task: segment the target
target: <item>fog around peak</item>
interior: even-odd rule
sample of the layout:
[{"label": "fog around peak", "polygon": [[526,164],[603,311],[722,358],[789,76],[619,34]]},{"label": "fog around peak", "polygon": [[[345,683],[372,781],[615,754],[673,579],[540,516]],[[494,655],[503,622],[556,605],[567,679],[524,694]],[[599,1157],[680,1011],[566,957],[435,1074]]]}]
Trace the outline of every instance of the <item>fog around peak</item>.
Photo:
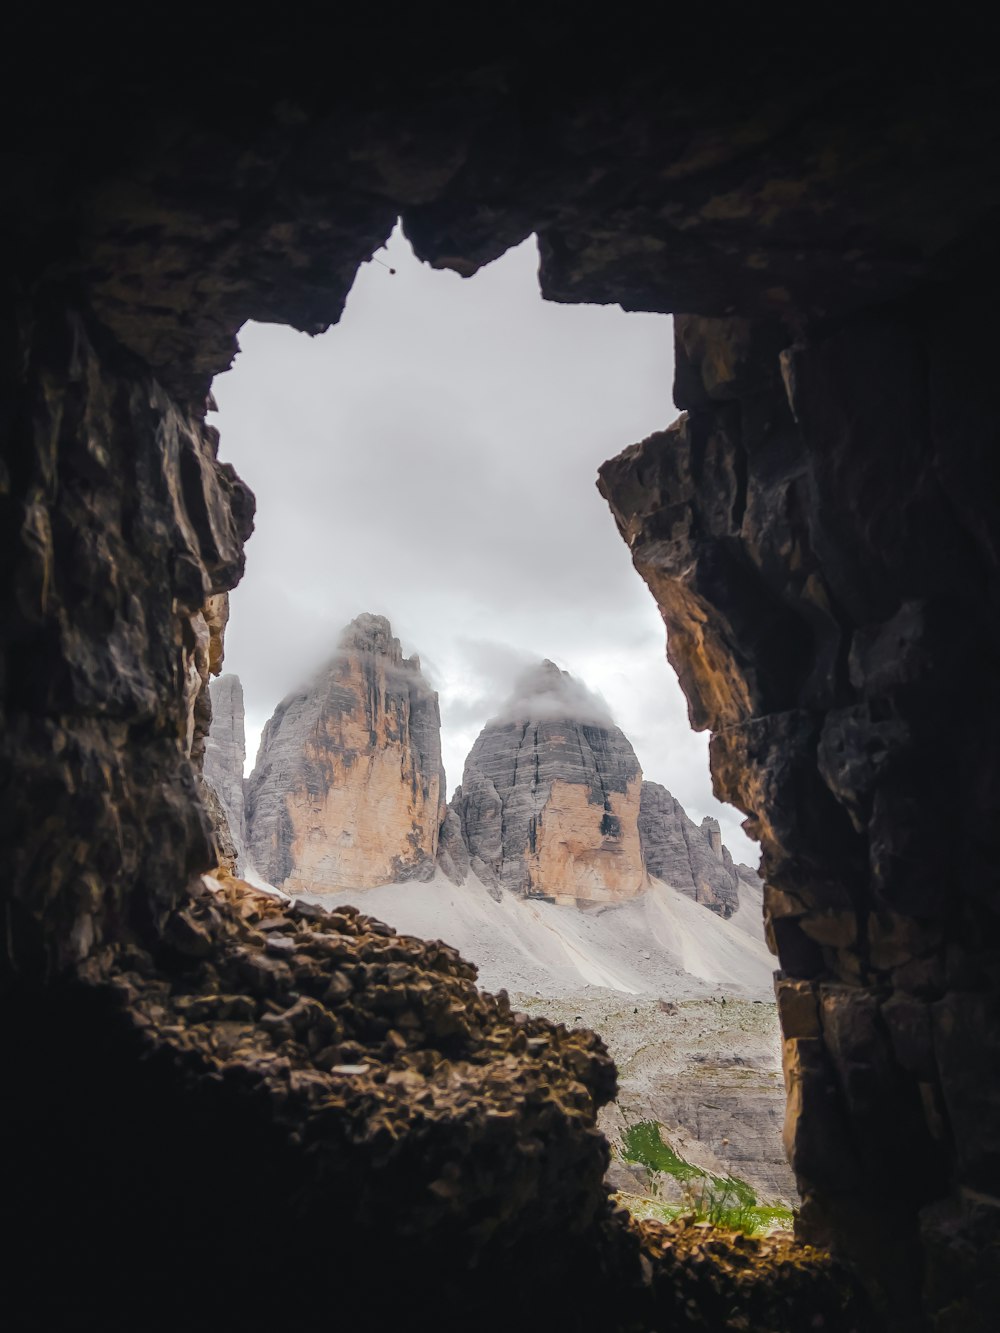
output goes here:
[{"label": "fog around peak", "polygon": [[501,723],[536,723],[552,721],[572,721],[580,724],[611,729],[616,726],[609,707],[603,698],[569,673],[547,661],[522,673],[515,684],[515,689],[492,720]]},{"label": "fog around peak", "polygon": [[[611,713],[636,750],[645,773],[670,788],[694,819],[716,814],[737,860],[754,861],[758,853],[739,830],[740,815],[712,798],[705,736],[690,732],[685,701],[665,659],[663,622],[594,483],[600,463],[673,420],[671,321],[663,316],[540,300],[535,239],[526,241],[468,279],[420,264],[397,229],[375,263],[362,264],[340,323],[312,339],[287,327],[249,324],[239,333],[242,350],[231,371],[215,378],[221,460],[232,463],[258,496],[256,530],[247,546],[247,574],[232,596],[224,670],[240,675],[244,688],[249,752],[279,700],[330,663],[341,632],[361,611],[387,617],[406,657],[419,653],[423,678],[439,693],[445,769],[454,788],[475,738],[505,700],[518,698],[517,678],[547,657],[585,683],[574,703],[600,726]],[[537,715],[563,710],[541,690],[517,702]]]}]

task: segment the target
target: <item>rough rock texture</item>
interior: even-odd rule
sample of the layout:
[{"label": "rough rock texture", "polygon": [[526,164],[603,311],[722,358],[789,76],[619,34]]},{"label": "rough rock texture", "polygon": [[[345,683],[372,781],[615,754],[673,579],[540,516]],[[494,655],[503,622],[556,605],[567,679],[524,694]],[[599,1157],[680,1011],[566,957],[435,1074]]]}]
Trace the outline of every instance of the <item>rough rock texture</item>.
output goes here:
[{"label": "rough rock texture", "polygon": [[20,350],[6,369],[6,423],[1,565],[11,573],[3,588],[3,725],[0,729],[0,841],[8,858],[3,876],[7,930],[0,971],[6,979],[70,967],[103,942],[160,921],[182,893],[189,874],[214,862],[211,824],[197,797],[197,752],[207,730],[204,708],[221,593],[238,581],[244,566],[243,543],[252,529],[253,498],[228,465],[217,463],[218,433],[180,409],[149,372],[122,373],[120,355],[89,315],[39,309],[6,314],[3,346]]},{"label": "rough rock texture", "polygon": [[481,732],[467,758],[462,783],[452,802],[473,867],[484,881],[520,895],[550,897],[559,902],[582,905],[623,900],[642,891],[648,883],[640,848],[638,824],[641,772],[632,746],[606,713],[569,675],[547,660],[520,679],[514,696]]},{"label": "rough rock texture", "polygon": [[[648,874],[668,883],[728,919],[739,906],[737,887],[739,878],[727,851],[722,847],[718,822],[707,817],[700,827],[691,820],[677,800],[660,784],[642,781],[638,833]],[[716,835],[718,851],[709,838],[712,831]]]},{"label": "rough rock texture", "polygon": [[247,835],[244,798],[244,771],[246,755],[244,695],[239,677],[233,674],[225,674],[210,682],[211,723],[205,746],[202,772],[206,784],[212,789],[207,800],[221,845],[222,863],[234,874],[244,873],[247,865],[246,841]]},{"label": "rough rock texture", "polygon": [[306,688],[285,698],[265,727],[255,767],[247,783],[246,804],[249,854],[256,869],[270,883],[293,893],[357,888],[433,876],[440,824],[444,815],[445,780],[441,760],[438,697],[424,681],[417,656],[405,659],[385,617],[363,614],[354,620],[342,634],[336,655]]},{"label": "rough rock texture", "polygon": [[439,839],[437,856],[438,864],[448,878],[457,885],[464,883],[470,870],[470,854],[462,833],[461,821],[455,805],[461,800],[461,788],[459,787],[452,802],[448,806],[439,831]]},{"label": "rough rock texture", "polygon": [[210,594],[201,610],[200,620],[195,621],[197,645],[187,661],[186,674],[188,709],[187,743],[192,763],[196,771],[203,772],[206,747],[212,718],[211,689],[212,678],[221,672],[224,656],[224,638],[229,616],[229,592]]},{"label": "rough rock texture", "polygon": [[[15,1014],[31,1013],[39,1047],[19,1024],[7,1049],[32,1076],[9,1087],[0,1107],[0,1129],[8,1142],[48,1141],[44,1171],[4,1181],[8,1294],[12,1310],[29,1309],[37,1326],[63,1327],[89,1305],[89,1283],[109,1252],[130,1254],[130,1264],[115,1274],[114,1311],[105,1326],[128,1328],[162,1268],[162,1247],[176,1247],[181,1205],[185,1240],[211,1262],[212,1284],[206,1289],[204,1265],[174,1262],[172,1283],[157,1287],[142,1326],[164,1331],[239,1309],[252,1329],[315,1325],[333,1298],[326,1282],[319,1302],[311,1281],[266,1281],[248,1271],[248,1248],[262,1269],[280,1242],[293,1246],[296,1272],[335,1271],[336,1310],[357,1329],[404,1327],[422,1291],[431,1290],[445,1329],[544,1328],[561,1312],[569,1329],[705,1326],[684,1307],[693,1290],[710,1305],[753,1312],[755,1323],[716,1326],[769,1330],[786,1299],[839,1333],[869,1329],[861,1296],[843,1268],[807,1247],[631,1222],[611,1205],[603,1178],[610,1154],[594,1119],[615,1092],[615,1067],[595,1034],[513,1012],[505,994],[493,997],[475,989],[475,970],[446,945],[407,938],[356,911],[282,902],[222,874],[198,879],[165,927],[159,962],[139,947],[95,952],[72,987],[9,997]],[[56,1281],[47,1281],[48,1180],[62,1181],[77,1236]],[[72,1133],[60,1132],[66,1084],[80,1088]],[[180,1185],[202,1179],[218,1188],[179,1199]],[[373,1230],[395,1238],[391,1253],[372,1245]]]},{"label": "rough rock texture", "polygon": [[784,1105],[780,1033],[775,1003],[719,996],[671,999],[635,996],[594,989],[551,1002],[535,994],[512,994],[512,1001],[532,1013],[599,1032],[618,1068],[617,1099],[601,1110],[597,1122],[609,1139],[613,1155],[607,1182],[616,1190],[646,1198],[683,1199],[686,1184],[625,1159],[623,1136],[629,1126],[649,1120],[658,1122],[668,1143],[688,1161],[719,1176],[733,1174],[748,1183],[760,1199],[797,1205],[794,1177],[782,1150],[781,1127]]},{"label": "rough rock texture", "polygon": [[[959,355],[948,333],[971,316],[932,305],[887,309],[848,329],[820,330],[779,354],[775,328],[739,320],[678,320],[678,398],[689,414],[602,468],[601,486],[668,626],[668,651],[688,694],[693,723],[714,729],[711,750],[716,792],[748,813],[747,829],[762,842],[767,928],[783,969],[778,985],[788,1091],[786,1143],[804,1197],[803,1228],[875,1264],[901,1319],[918,1323],[912,1274],[927,1263],[928,1297],[948,1328],[961,1327],[990,1280],[960,1238],[966,1230],[983,1244],[981,1195],[995,1196],[1000,1144],[991,1080],[968,1051],[971,1032],[995,1061],[993,1014],[1000,1006],[995,959],[996,866],[986,865],[983,820],[996,828],[997,784],[986,755],[999,725],[992,703],[964,715],[956,697],[987,698],[994,627],[983,620],[996,585],[997,553],[972,493],[973,477],[955,463],[973,407],[953,408],[950,393],[975,381],[969,352]],[[981,1263],[995,1263],[995,1237]],[[883,1203],[871,1209],[873,1179]]]},{"label": "rough rock texture", "polygon": [[209,782],[202,780],[199,784],[199,793],[212,826],[214,838],[214,866],[234,875],[240,872],[240,867],[246,867],[246,851],[244,842],[233,831],[229,813],[223,804],[216,788]]},{"label": "rough rock texture", "polygon": [[[45,1218],[28,1255],[47,1265],[30,1298],[57,1298],[51,1275],[74,1265],[73,1321],[152,1326],[149,1292],[170,1293],[191,1274],[227,1300],[214,1325],[250,1328],[266,1292],[330,1310],[332,1283],[247,1282],[261,1220],[285,1215],[299,1128],[290,1066],[285,1118],[247,1081],[190,1083],[172,1031],[159,1028],[145,1066],[109,1061],[119,1020],[97,1005],[75,1047],[73,973],[107,945],[166,959],[164,929],[190,878],[214,856],[192,764],[210,629],[202,608],[239,578],[251,504],[203,424],[211,377],[228,365],[248,317],[319,330],[337,319],[354,274],[399,217],[422,257],[466,274],[535,230],[546,296],[678,313],[676,397],[690,417],[605,474],[618,517],[670,626],[670,644],[697,725],[711,727],[717,790],[741,803],[763,843],[770,930],[779,955],[790,1090],[789,1138],[812,1233],[859,1257],[899,1329],[992,1330],[998,1303],[1000,722],[995,685],[1000,594],[995,463],[996,228],[1000,191],[993,13],[986,7],[906,25],[877,6],[814,32],[747,7],[731,22],[699,6],[645,9],[590,30],[583,16],[544,8],[478,35],[474,20],[412,8],[373,30],[369,12],[338,10],[332,39],[302,13],[262,28],[214,11],[66,8],[16,6],[0,56],[8,140],[0,221],[0,467],[2,976],[12,1033],[7,1078],[26,1114],[4,1141]],[[708,1243],[672,1250],[671,1292],[690,1292],[691,1304],[637,1325],[795,1327],[814,1323],[792,1259],[766,1267],[755,1292],[718,1282]],[[77,1133],[90,1099],[156,1073],[157,1122],[104,1101],[100,1158]],[[351,1222],[379,1266],[378,1298],[407,1258],[387,1208]],[[327,1218],[350,1197],[352,1151],[343,1147],[320,1211]],[[100,1161],[82,1191],[52,1164],[54,1146],[80,1147],[70,1162]],[[111,1216],[109,1180],[149,1181],[164,1185]],[[208,966],[227,946],[212,921],[196,931]],[[482,1296],[483,1271],[455,1271],[455,1298]],[[617,1300],[602,1327],[624,1324],[628,1281],[611,1274]],[[121,1281],[141,1264],[144,1278],[128,1311]],[[560,1327],[585,1327],[586,1305],[561,1311]],[[526,1301],[554,1288],[524,1271]],[[214,1226],[182,1250],[210,1203]],[[115,1288],[93,1281],[115,1255]],[[187,1153],[163,1155],[181,1126]],[[517,1151],[544,1151],[526,1130]]]}]

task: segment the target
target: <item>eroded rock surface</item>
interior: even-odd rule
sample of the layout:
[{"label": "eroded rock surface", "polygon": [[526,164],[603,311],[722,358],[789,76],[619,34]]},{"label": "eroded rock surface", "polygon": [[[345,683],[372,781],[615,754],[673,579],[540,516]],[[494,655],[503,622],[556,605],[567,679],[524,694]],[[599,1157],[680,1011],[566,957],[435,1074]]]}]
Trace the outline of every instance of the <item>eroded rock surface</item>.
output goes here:
[{"label": "eroded rock surface", "polygon": [[470,870],[470,854],[463,835],[461,821],[453,803],[448,806],[439,831],[439,840],[437,856],[438,864],[448,879],[457,885],[464,883]]},{"label": "eroded rock surface", "polygon": [[437,697],[424,680],[418,657],[405,658],[386,618],[364,613],[346,627],[335,656],[307,687],[285,698],[266,725],[246,795],[249,852],[254,865],[267,881],[292,893],[356,888],[433,876],[446,790],[440,746],[440,718]]},{"label": "eroded rock surface", "polygon": [[[988,735],[996,736],[995,710],[968,726],[955,700],[986,690],[981,643],[985,568],[997,569],[996,549],[973,518],[972,475],[957,465],[963,427],[941,396],[976,381],[949,338],[958,314],[907,307],[870,316],[863,328],[820,330],[790,346],[768,322],[679,318],[676,392],[684,417],[603,466],[600,485],[668,627],[668,652],[687,694],[692,722],[712,729],[711,756],[716,793],[748,814],[748,830],[761,841],[767,933],[782,966],[777,988],[788,1099],[784,1139],[804,1200],[800,1224],[810,1236],[831,1240],[874,1269],[901,1327],[921,1327],[920,1298],[911,1277],[925,1265],[930,1307],[961,1310],[938,1327],[958,1328],[981,1297],[962,1298],[963,1285],[985,1291],[1000,1240],[979,1251],[981,1218],[971,1216],[968,1191],[993,1190],[998,1162],[996,1105],[971,1071],[970,1031],[995,1065],[996,968],[966,961],[995,955],[995,932],[974,947],[969,933],[974,901],[996,900],[997,869],[983,864],[979,817],[997,790],[994,776],[968,800],[958,797],[963,772],[980,771]],[[938,552],[970,553],[961,581],[946,574]],[[955,634],[961,622],[973,637],[959,667]],[[876,1216],[870,1204],[873,1179],[884,1201]]]},{"label": "eroded rock surface", "polygon": [[241,681],[236,674],[227,673],[211,681],[209,687],[212,712],[211,725],[206,739],[203,764],[203,778],[212,790],[217,808],[213,809],[210,795],[209,804],[220,841],[222,863],[234,874],[244,874],[247,865],[244,789],[244,771],[246,755],[244,698]]},{"label": "eroded rock surface", "polygon": [[179,408],[152,375],[138,368],[126,386],[117,354],[88,313],[66,309],[15,315],[4,325],[4,345],[33,348],[7,368],[2,397],[11,407],[2,468],[3,546],[3,723],[0,727],[0,839],[8,857],[3,878],[8,931],[0,960],[0,980],[59,971],[140,923],[153,930],[182,892],[190,871],[213,864],[212,828],[198,796],[199,755],[207,728],[207,680],[220,649],[226,590],[237,584],[244,567],[243,545],[253,528],[254,498],[229,465],[218,462],[218,432]]},{"label": "eroded rock surface", "polygon": [[[280,901],[222,873],[197,879],[166,923],[158,959],[137,946],[95,953],[68,990],[54,992],[14,1034],[14,1052],[33,1078],[13,1084],[0,1107],[0,1126],[30,1157],[45,1143],[45,1165],[79,1208],[77,1236],[55,1282],[40,1280],[48,1270],[44,1239],[52,1223],[43,1173],[5,1178],[4,1205],[19,1222],[7,1239],[8,1295],[47,1326],[62,1327],[89,1299],[88,1278],[110,1251],[128,1259],[116,1276],[116,1298],[128,1313],[107,1326],[125,1329],[155,1289],[143,1326],[159,1333],[198,1316],[232,1318],[257,1333],[288,1323],[309,1328],[333,1306],[357,1328],[381,1332],[434,1302],[442,1329],[546,1329],[732,1328],[770,1333],[789,1298],[800,1315],[838,1333],[867,1330],[864,1301],[847,1273],[828,1257],[787,1240],[757,1241],[704,1228],[636,1223],[611,1205],[604,1177],[610,1154],[595,1117],[615,1092],[615,1067],[595,1034],[512,1011],[508,998],[476,990],[475,969],[447,946],[403,936],[356,910]],[[211,1260],[212,1285],[206,1293],[203,1264],[175,1262],[171,1283],[157,1285],[163,1253],[181,1235]],[[293,1246],[296,1271],[333,1273],[319,1298],[312,1283],[268,1279],[281,1245]],[[54,1134],[66,1081],[84,1084],[73,1134]],[[718,1322],[719,1311],[738,1312],[742,1323]],[[31,997],[13,996],[20,1015]]]},{"label": "eroded rock surface", "polygon": [[[864,1261],[901,1330],[993,1330],[998,1302],[998,912],[997,511],[994,487],[998,171],[995,51],[989,10],[907,27],[870,6],[862,33],[851,23],[772,29],[749,9],[741,28],[697,7],[671,10],[669,42],[643,21],[573,27],[571,61],[565,15],[533,13],[530,43],[518,24],[494,25],[483,43],[414,9],[373,33],[368,13],[337,14],[338,67],[309,24],[233,25],[224,15],[168,16],[150,40],[139,14],[95,24],[92,8],[20,7],[8,51],[22,77],[2,80],[17,144],[5,161],[2,356],[3,729],[3,982],[48,984],[15,1009],[10,1085],[35,1136],[29,1199],[45,1209],[33,1303],[95,1237],[71,1297],[90,1300],[110,1254],[140,1259],[158,1295],[186,1276],[178,1245],[213,1207],[198,1255],[216,1254],[239,1222],[287,1216],[288,1195],[266,1192],[291,1164],[294,1114],[278,1125],[242,1095],[186,1140],[185,1206],[157,1219],[141,1194],[109,1246],[90,1224],[109,1184],[158,1171],[170,1133],[122,1142],[121,1100],[108,1097],[68,1163],[98,1162],[81,1192],[50,1166],[104,1087],[93,1066],[116,1030],[105,1012],[80,1029],[89,1062],[61,1037],[73,1012],[59,988],[71,967],[115,942],[161,951],[164,929],[190,875],[211,865],[210,828],[196,788],[200,685],[211,632],[203,608],[239,579],[251,504],[203,422],[212,376],[228,367],[247,317],[319,331],[338,318],[355,273],[400,217],[421,258],[467,274],[535,231],[546,296],[692,314],[678,320],[676,400],[691,416],[613,470],[614,511],[663,612],[695,725],[712,728],[716,789],[742,806],[763,843],[770,935],[780,955],[790,1101],[789,1138],[812,1232]],[[712,1246],[669,1236],[646,1260],[671,1264],[682,1307],[637,1326],[807,1327],[814,1321],[790,1263],[755,1288],[718,1281]],[[186,1083],[168,1034],[158,1075],[162,1128],[191,1127],[219,1086]],[[304,1298],[284,1281],[230,1283],[216,1327]],[[405,1263],[406,1246],[384,1242],[387,1210],[357,1223],[384,1276]],[[248,1269],[244,1237],[196,1275],[215,1289]],[[326,1218],[352,1193],[350,1169],[324,1200]],[[101,1073],[122,1091],[121,1064],[108,1060]],[[233,1171],[211,1173],[230,1146]],[[141,1215],[143,1250],[127,1243]],[[4,1136],[21,1157],[25,1134]]]},{"label": "eroded rock surface", "polygon": [[479,735],[466,761],[463,780],[452,801],[473,868],[485,882],[524,896],[546,896],[568,905],[619,901],[639,894],[648,884],[641,852],[638,823],[642,775],[634,751],[602,705],[568,674],[547,660],[521,679],[514,695]]},{"label": "eroded rock surface", "polygon": [[708,817],[698,827],[666,788],[654,782],[642,781],[639,821],[640,840],[647,869],[650,875],[663,880],[724,917],[730,917],[738,908],[738,875],[728,851],[722,845],[718,822]]}]

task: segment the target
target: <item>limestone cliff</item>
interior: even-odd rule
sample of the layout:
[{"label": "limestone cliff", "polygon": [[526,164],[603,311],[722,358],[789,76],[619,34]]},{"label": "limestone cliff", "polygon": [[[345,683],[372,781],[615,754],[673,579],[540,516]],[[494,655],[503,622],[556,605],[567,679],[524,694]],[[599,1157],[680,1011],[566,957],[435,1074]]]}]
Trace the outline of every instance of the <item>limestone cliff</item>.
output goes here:
[{"label": "limestone cliff", "polygon": [[639,818],[639,835],[644,859],[649,874],[664,881],[728,919],[738,907],[737,887],[740,876],[727,849],[723,846],[718,821],[707,816],[698,827],[671,793],[660,784],[643,780]]},{"label": "limestone cliff", "polygon": [[525,896],[547,896],[563,903],[584,905],[631,898],[648,885],[640,847],[638,823],[642,774],[632,746],[596,699],[548,660],[523,677],[514,696],[478,736],[466,762],[462,783],[452,802],[474,872],[488,884]]},{"label": "limestone cliff", "polygon": [[244,772],[246,754],[244,697],[241,681],[237,675],[225,674],[210,682],[211,722],[204,749],[203,776],[208,788],[207,804],[216,828],[221,862],[235,874],[244,874],[247,868]]},{"label": "limestone cliff", "polygon": [[[439,840],[437,854],[438,865],[446,876],[455,884],[463,884],[470,870],[470,853],[464,839],[461,821],[454,802],[448,806],[439,831]],[[461,788],[458,788],[456,796],[460,796]]]},{"label": "limestone cliff", "polygon": [[365,888],[396,881],[432,877],[445,789],[440,746],[440,720],[437,696],[424,681],[417,656],[406,660],[386,618],[363,613],[344,630],[335,656],[307,687],[285,698],[264,729],[254,771],[246,785],[250,856],[258,871],[273,884],[297,893]]}]

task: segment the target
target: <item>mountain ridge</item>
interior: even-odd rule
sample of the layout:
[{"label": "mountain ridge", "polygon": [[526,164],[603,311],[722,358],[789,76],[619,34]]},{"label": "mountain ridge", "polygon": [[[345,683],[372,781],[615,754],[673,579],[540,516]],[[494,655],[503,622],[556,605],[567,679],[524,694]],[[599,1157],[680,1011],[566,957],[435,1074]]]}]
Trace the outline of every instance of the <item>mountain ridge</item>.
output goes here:
[{"label": "mountain ridge", "polygon": [[460,784],[446,805],[439,707],[416,653],[406,658],[387,618],[363,612],[341,631],[335,653],[308,683],[284,697],[263,730],[253,774],[243,782],[243,697],[239,678],[229,674],[212,683],[215,718],[208,740],[205,777],[221,803],[219,840],[227,865],[236,873],[256,871],[265,881],[294,893],[351,891],[366,893],[383,884],[430,881],[439,871],[459,887],[472,877],[497,899],[501,891],[588,910],[638,897],[659,879],[724,919],[738,911],[740,885],[760,885],[755,871],[735,865],[714,818],[697,825],[665,787],[644,777],[634,750],[598,695],[546,658],[522,674],[470,748]]},{"label": "mountain ridge", "polygon": [[284,698],[264,728],[254,769],[246,785],[248,849],[255,866],[270,883],[299,892],[372,887],[379,883],[428,878],[434,874],[438,833],[443,816],[445,777],[440,755],[440,716],[437,697],[422,675],[419,657],[405,658],[386,618],[365,613],[350,623],[341,634],[336,652],[308,684]]}]

